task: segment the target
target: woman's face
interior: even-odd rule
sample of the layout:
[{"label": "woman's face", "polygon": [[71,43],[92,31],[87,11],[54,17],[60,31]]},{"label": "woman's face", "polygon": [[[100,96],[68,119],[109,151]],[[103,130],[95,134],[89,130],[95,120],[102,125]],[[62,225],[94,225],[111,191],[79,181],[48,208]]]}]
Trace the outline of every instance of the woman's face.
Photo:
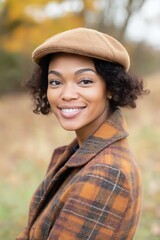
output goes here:
[{"label": "woman's face", "polygon": [[65,53],[54,56],[51,60],[49,65],[48,76],[48,85],[47,96],[52,110],[56,116],[60,123],[63,128],[67,130],[73,130],[77,132],[93,133],[102,123],[106,118],[108,113],[108,109],[109,105],[107,97],[107,91],[105,83],[101,77],[97,73],[93,62],[90,58],[73,54],[67,54]]}]

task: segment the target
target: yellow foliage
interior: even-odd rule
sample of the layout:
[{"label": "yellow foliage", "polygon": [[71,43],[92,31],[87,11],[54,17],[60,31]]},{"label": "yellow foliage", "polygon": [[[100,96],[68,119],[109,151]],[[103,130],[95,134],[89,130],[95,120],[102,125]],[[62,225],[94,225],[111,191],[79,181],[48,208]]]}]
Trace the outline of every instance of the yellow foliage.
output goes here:
[{"label": "yellow foliage", "polygon": [[[8,16],[10,20],[13,20],[21,18],[23,19],[27,17],[27,14],[25,14],[26,8],[31,5],[34,5],[38,7],[43,6],[44,6],[50,2],[51,1],[46,0],[15,0],[17,1],[13,0],[6,0],[5,2],[5,6],[6,4],[8,10],[9,10]],[[62,2],[61,0],[60,0],[58,1],[52,1],[53,2],[57,2],[55,3]]]},{"label": "yellow foliage", "polygon": [[[77,13],[78,14],[70,12],[66,14],[62,17],[56,18],[44,18],[43,21],[37,22],[31,16],[26,13],[26,9],[30,6],[44,7],[50,1],[46,0],[5,0],[5,6],[7,10],[7,19],[8,25],[14,23],[14,21],[18,20],[22,23],[18,26],[8,34],[1,36],[1,46],[9,51],[21,51],[25,53],[31,52],[35,46],[36,46],[52,35],[53,35],[62,31],[70,29],[77,27],[84,26],[84,19],[83,14]],[[62,1],[54,1],[57,3],[64,2]],[[89,7],[88,3],[93,1],[87,1],[87,6]]]},{"label": "yellow foliage", "polygon": [[86,9],[95,10],[94,3],[94,1],[92,0],[83,0],[84,4],[84,5]]}]

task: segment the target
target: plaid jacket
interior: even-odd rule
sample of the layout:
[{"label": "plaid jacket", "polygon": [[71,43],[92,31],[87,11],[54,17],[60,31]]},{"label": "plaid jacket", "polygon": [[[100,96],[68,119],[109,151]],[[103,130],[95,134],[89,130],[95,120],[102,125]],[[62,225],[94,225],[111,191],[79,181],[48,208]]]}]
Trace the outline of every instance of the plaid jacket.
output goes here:
[{"label": "plaid jacket", "polygon": [[95,133],[85,141],[84,145],[74,153],[72,148],[78,143],[75,139],[69,146],[56,149],[53,154],[47,173],[46,177],[40,185],[34,195],[32,199],[30,207],[28,227],[20,234],[17,240],[97,240],[128,240],[133,239],[139,219],[141,203],[141,180],[139,170],[135,160],[129,148],[127,140],[127,135],[125,123],[119,109],[117,109]]}]

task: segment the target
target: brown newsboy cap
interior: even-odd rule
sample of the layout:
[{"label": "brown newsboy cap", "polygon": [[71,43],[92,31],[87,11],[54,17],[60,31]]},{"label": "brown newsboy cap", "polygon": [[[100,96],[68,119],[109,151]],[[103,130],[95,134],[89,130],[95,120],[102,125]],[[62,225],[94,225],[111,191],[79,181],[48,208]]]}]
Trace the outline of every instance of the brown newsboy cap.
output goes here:
[{"label": "brown newsboy cap", "polygon": [[106,34],[97,31],[93,29],[83,28],[75,28],[77,29],[68,30],[53,36],[48,39],[33,51],[32,58],[35,63],[40,64],[41,59],[45,56],[52,53],[61,52],[70,53],[96,58],[114,63],[118,63],[122,65],[127,72],[130,66],[130,59],[128,54],[126,50],[121,43],[114,38]]}]

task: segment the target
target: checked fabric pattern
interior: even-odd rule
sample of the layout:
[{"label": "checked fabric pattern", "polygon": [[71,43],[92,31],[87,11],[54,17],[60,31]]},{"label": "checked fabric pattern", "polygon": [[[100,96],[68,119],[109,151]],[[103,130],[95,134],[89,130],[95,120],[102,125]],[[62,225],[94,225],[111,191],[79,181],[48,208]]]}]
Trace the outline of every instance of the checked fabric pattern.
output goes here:
[{"label": "checked fabric pattern", "polygon": [[139,220],[141,205],[141,181],[139,169],[131,151],[128,145],[126,128],[124,120],[118,108],[110,117],[95,133],[95,134],[87,139],[83,146],[73,153],[73,148],[77,143],[76,138],[69,146],[57,148],[54,152],[45,178],[36,191],[32,199],[30,207],[28,226],[17,238],[17,240],[108,240],[112,239],[119,240],[129,240],[133,239]]}]

